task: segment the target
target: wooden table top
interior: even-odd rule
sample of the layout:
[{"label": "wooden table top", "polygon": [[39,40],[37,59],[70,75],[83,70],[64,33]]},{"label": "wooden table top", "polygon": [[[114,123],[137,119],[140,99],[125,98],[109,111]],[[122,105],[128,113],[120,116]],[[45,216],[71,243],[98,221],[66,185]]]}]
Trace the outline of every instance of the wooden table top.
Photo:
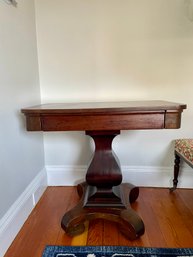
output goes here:
[{"label": "wooden table top", "polygon": [[74,114],[101,113],[123,113],[127,112],[156,111],[177,110],[177,111],[181,110],[186,109],[186,105],[184,104],[177,103],[165,101],[155,100],[150,101],[135,101],[113,102],[91,102],[69,103],[57,103],[43,104],[22,109],[22,113],[28,114],[37,113],[45,114],[52,113]]}]

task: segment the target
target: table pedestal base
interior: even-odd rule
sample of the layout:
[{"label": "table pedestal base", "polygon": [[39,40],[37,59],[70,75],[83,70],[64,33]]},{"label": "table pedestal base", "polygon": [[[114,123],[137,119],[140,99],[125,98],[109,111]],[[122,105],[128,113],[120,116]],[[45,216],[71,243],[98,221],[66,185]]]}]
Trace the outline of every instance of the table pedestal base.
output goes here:
[{"label": "table pedestal base", "polygon": [[[78,193],[81,198],[77,206],[76,206],[71,210],[66,213],[63,217],[61,224],[62,227],[68,235],[73,236],[83,233],[85,228],[84,223],[87,220],[91,220],[100,218],[113,221],[119,224],[120,231],[128,238],[131,240],[137,239],[139,237],[144,234],[144,224],[142,220],[132,208],[131,209],[130,203],[134,202],[137,198],[139,193],[139,189],[131,184],[124,183],[119,186],[112,187],[114,192],[109,192],[109,198],[105,191],[105,198],[103,197],[103,193],[97,192],[96,187],[90,186],[86,183],[79,184],[77,188]],[[107,198],[112,200],[109,203],[106,199]],[[114,194],[114,197],[111,196]],[[94,197],[91,196],[94,195]]]},{"label": "table pedestal base", "polygon": [[112,148],[112,142],[115,136],[119,135],[121,131],[87,131],[86,134],[93,138],[95,145],[95,151],[91,162],[88,168],[86,176],[86,182],[78,185],[78,192],[81,199],[78,205],[64,215],[61,224],[62,228],[70,235],[76,235],[82,233],[84,230],[84,221],[101,218],[117,222],[121,231],[130,239],[134,240],[144,233],[144,224],[141,219],[129,205],[136,200],[139,194],[139,188],[129,184],[121,184],[122,180],[122,175],[119,161]]}]

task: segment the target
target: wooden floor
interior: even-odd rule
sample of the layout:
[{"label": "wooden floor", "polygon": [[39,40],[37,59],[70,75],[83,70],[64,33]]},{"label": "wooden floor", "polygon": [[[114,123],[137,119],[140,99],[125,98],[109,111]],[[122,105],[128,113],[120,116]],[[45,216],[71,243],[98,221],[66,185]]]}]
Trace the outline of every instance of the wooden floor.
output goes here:
[{"label": "wooden floor", "polygon": [[146,232],[140,239],[133,241],[126,239],[119,231],[118,225],[108,221],[98,220],[93,221],[88,224],[88,228],[83,235],[72,238],[66,235],[60,227],[60,222],[64,213],[75,205],[78,201],[78,197],[75,187],[48,187],[46,191],[26,222],[13,243],[5,255],[5,257],[38,257],[42,256],[42,251],[46,245],[120,245],[133,246],[156,247],[193,247],[193,190],[179,189],[170,194],[168,189],[150,188],[140,188],[140,194],[138,199],[132,206],[142,218],[145,224]]}]

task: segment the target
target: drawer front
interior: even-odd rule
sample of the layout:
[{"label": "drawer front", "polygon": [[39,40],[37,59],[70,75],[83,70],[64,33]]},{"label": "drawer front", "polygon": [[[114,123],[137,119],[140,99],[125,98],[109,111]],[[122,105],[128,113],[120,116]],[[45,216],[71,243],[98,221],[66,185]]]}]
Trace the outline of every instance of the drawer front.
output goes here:
[{"label": "drawer front", "polygon": [[41,116],[41,127],[43,131],[81,131],[88,130],[86,131],[97,130],[124,130],[147,129],[164,129],[164,121],[165,113],[163,112],[161,113],[148,113],[140,114],[142,113],[137,113],[118,115],[85,115],[81,116],[77,115],[45,115]]}]

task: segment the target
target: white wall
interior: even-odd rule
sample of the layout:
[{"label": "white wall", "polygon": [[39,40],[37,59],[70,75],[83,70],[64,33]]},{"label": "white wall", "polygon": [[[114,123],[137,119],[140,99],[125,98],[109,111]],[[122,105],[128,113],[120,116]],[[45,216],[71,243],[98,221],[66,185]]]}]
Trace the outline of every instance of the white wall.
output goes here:
[{"label": "white wall", "polygon": [[[130,100],[141,99],[159,99],[185,103],[188,105],[188,109],[183,112],[181,130],[134,131],[125,131],[114,140],[114,148],[120,159],[122,165],[147,166],[173,166],[173,149],[172,140],[179,137],[192,137],[193,100],[192,102],[193,86],[193,23],[187,16],[186,4],[191,1],[173,0],[81,0],[36,0],[36,7],[38,50],[39,57],[41,92],[43,102],[58,102]],[[46,165],[84,165],[88,162],[91,153],[90,146],[90,140],[81,133],[77,132],[67,133],[45,133],[45,140]]]},{"label": "white wall", "polygon": [[37,53],[35,19],[34,4],[34,0],[18,0],[18,6],[14,7],[5,3],[4,1],[0,1],[0,219],[24,191],[31,182],[44,166],[43,138],[41,133],[35,134],[26,132],[24,116],[20,113],[20,109],[29,105],[40,103],[40,92]]}]

